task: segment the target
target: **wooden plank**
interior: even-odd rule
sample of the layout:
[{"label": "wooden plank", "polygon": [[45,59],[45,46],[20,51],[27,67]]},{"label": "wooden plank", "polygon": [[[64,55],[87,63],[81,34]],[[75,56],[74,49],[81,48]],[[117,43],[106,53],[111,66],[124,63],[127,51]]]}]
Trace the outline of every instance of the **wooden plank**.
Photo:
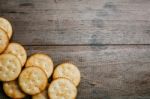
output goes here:
[{"label": "wooden plank", "polygon": [[138,46],[77,46],[26,46],[27,52],[28,50],[28,55],[30,55],[38,52],[43,53],[45,53],[51,56],[54,61],[55,66],[56,65],[67,61],[72,62],[78,66],[81,72],[81,82],[78,88],[79,92],[78,95],[78,99],[138,99],[149,99],[150,97],[150,61],[149,63],[150,57],[150,46],[142,45]]},{"label": "wooden plank", "polygon": [[20,42],[25,45],[66,45],[77,44],[75,45],[84,44],[150,44],[150,15],[150,8],[149,10],[150,1],[148,0],[90,0],[44,0],[46,1],[40,0],[10,0],[12,1],[4,0],[0,0],[0,16],[3,16],[7,18],[12,22],[14,29],[15,33],[13,39]]}]

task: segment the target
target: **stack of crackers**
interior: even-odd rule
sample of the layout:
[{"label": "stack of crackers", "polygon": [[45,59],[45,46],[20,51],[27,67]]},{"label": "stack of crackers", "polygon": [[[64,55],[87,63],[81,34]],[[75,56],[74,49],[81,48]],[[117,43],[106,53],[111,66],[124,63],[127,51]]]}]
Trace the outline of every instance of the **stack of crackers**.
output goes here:
[{"label": "stack of crackers", "polygon": [[[9,21],[5,19],[0,17],[0,69],[0,79],[3,83],[3,87],[5,94],[11,98],[20,99],[26,97],[27,95],[31,95],[33,99],[75,99],[77,95],[77,86],[79,85],[80,81],[80,72],[78,68],[74,65],[70,63],[63,63],[59,65],[54,69],[54,65],[52,59],[47,55],[39,53],[32,55],[27,59],[27,53],[23,46],[21,44],[17,43],[8,43],[11,38],[13,33],[12,28],[12,27]],[[53,78],[51,82],[47,82],[49,78]]]}]

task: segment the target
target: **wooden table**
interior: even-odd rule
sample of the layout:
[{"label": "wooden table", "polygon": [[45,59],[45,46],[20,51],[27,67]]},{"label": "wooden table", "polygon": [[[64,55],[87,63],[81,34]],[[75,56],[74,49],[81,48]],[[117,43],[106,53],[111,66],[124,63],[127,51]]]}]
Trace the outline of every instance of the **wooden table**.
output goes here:
[{"label": "wooden table", "polygon": [[14,32],[13,39],[12,41],[18,42],[24,45],[29,55],[34,53],[39,52],[45,53],[51,56],[54,61],[55,66],[56,65],[63,62],[68,61],[72,62],[78,66],[81,72],[81,82],[78,88],[78,95],[77,99],[150,99],[150,31],[150,0],[0,0],[0,15],[10,20],[13,26]]}]

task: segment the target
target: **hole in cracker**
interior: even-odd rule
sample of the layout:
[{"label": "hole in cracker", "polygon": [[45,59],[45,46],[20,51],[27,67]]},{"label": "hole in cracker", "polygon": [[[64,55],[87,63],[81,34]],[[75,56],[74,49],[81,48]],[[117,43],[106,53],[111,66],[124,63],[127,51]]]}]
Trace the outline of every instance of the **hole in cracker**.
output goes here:
[{"label": "hole in cracker", "polygon": [[15,73],[15,70],[13,70],[12,73]]},{"label": "hole in cracker", "polygon": [[20,57],[23,57],[25,55],[22,53],[18,55],[22,56]]},{"label": "hole in cracker", "polygon": [[10,59],[7,61],[10,63],[13,61]]},{"label": "hole in cracker", "polygon": [[43,65],[46,67],[48,67],[48,64]]}]

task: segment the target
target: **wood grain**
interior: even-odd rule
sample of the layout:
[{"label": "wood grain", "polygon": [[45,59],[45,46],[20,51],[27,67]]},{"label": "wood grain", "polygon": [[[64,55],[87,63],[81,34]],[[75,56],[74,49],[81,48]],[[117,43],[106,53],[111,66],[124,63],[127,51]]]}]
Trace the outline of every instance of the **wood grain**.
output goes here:
[{"label": "wood grain", "polygon": [[0,16],[3,16],[9,19],[13,24],[14,29],[15,33],[13,39],[14,40],[20,42],[25,45],[72,45],[72,44],[76,45],[107,44],[150,44],[150,8],[149,10],[150,0],[43,0],[13,0],[10,1],[6,0],[0,0]]},{"label": "wood grain", "polygon": [[[28,56],[34,53],[38,52],[47,54],[51,56],[54,61],[55,65],[59,64],[63,62],[72,62],[78,66],[81,72],[81,82],[78,88],[79,90],[77,99],[150,99],[150,31],[150,0],[0,0],[0,16],[7,18],[11,22],[13,27],[14,33],[12,41],[19,42],[24,45],[28,52]],[[2,90],[2,83],[0,83],[0,99],[9,99],[4,94]],[[30,99],[29,97],[25,99]]]},{"label": "wood grain", "polygon": [[51,56],[54,61],[55,66],[56,65],[67,61],[72,62],[78,66],[81,72],[81,78],[82,76],[81,82],[78,88],[79,88],[78,99],[131,99],[135,99],[132,97],[136,97],[139,96],[144,97],[148,96],[150,99],[150,67],[149,69],[150,64],[149,59],[150,61],[150,46],[96,46],[50,46],[46,47],[42,46],[26,46],[27,52],[28,50],[29,55],[39,52],[47,54]]}]

